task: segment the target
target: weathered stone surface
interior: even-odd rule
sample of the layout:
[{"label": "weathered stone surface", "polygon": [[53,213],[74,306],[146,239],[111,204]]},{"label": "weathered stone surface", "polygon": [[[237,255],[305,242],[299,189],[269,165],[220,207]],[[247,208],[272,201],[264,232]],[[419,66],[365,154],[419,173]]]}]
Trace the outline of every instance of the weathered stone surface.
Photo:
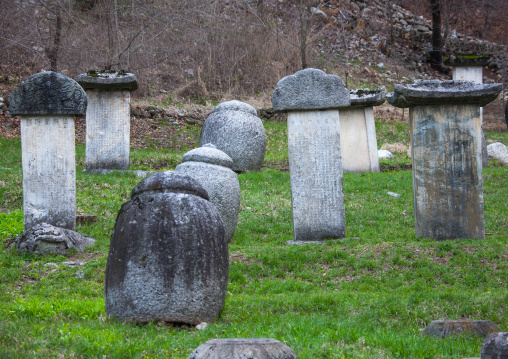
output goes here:
[{"label": "weathered stone surface", "polygon": [[75,143],[75,126],[73,116],[34,116],[29,117],[22,116],[20,124],[22,147],[23,190],[24,224],[26,230],[37,224],[45,222],[57,227],[75,229],[76,202]]},{"label": "weathered stone surface", "polygon": [[118,216],[112,236],[106,271],[105,297],[106,313],[122,321],[131,322],[164,321],[192,324],[215,321],[223,307],[228,280],[228,254],[221,217],[214,205],[209,202],[206,191],[198,182],[190,177],[168,171],[157,173],[145,179],[132,190],[131,200],[123,204]]},{"label": "weathered stone surface", "polygon": [[482,345],[481,355],[481,359],[508,359],[508,332],[496,332],[498,333],[493,333],[488,336]]},{"label": "weathered stone surface", "polygon": [[503,143],[497,142],[498,143],[494,143],[487,146],[488,157],[499,161],[501,165],[508,166],[508,149]]},{"label": "weathered stone surface", "polygon": [[484,106],[497,98],[502,89],[502,84],[477,84],[467,81],[450,81],[428,80],[419,80],[410,85],[404,85],[396,84],[394,88],[394,92],[389,94],[386,98],[389,103],[394,106],[403,108],[422,105],[459,104],[464,104]]},{"label": "weathered stone surface", "polygon": [[390,151],[386,150],[378,150],[378,155],[379,159],[392,159],[394,158],[392,153]]},{"label": "weathered stone surface", "polygon": [[425,335],[443,338],[453,335],[468,334],[474,334],[485,337],[492,333],[499,331],[499,327],[491,321],[487,320],[437,320],[431,322],[424,330],[422,334]]},{"label": "weathered stone surface", "polygon": [[22,81],[11,93],[9,97],[9,113],[11,116],[20,115],[84,115],[87,107],[87,98],[85,92],[77,82],[59,73],[49,71],[36,74],[29,77]]},{"label": "weathered stone surface", "polygon": [[326,110],[324,111],[293,111],[288,114],[288,144],[294,236],[296,241],[312,241],[345,237],[345,213],[343,189],[343,172],[341,158],[339,115],[339,110]]},{"label": "weathered stone surface", "polygon": [[296,359],[297,357],[293,350],[281,342],[274,339],[263,339],[254,338],[250,339],[212,339],[201,345],[192,352],[188,359],[243,359],[247,358],[258,359]]},{"label": "weathered stone surface", "polygon": [[19,253],[24,253],[40,255],[67,255],[71,249],[81,252],[87,247],[93,245],[96,241],[92,238],[71,230],[53,226],[46,223],[40,223],[27,230],[17,237],[15,239],[11,246],[16,248]]},{"label": "weathered stone surface", "polygon": [[117,90],[87,89],[88,103],[86,114],[86,153],[85,162],[86,170],[90,172],[94,172],[101,169],[113,169],[128,170],[130,158],[130,92],[127,90]]},{"label": "weathered stone surface", "polygon": [[454,67],[452,76],[454,81],[471,81],[478,84],[483,84],[483,67],[479,67]]},{"label": "weathered stone surface", "polygon": [[252,170],[256,171],[261,169],[264,159],[266,144],[266,136],[262,121],[256,115],[256,110],[251,106],[245,103],[238,101],[228,101],[217,106],[205,121],[201,132],[200,141],[200,146],[210,143],[214,144],[218,149],[226,153],[233,161],[233,171],[240,172]]},{"label": "weathered stone surface", "polygon": [[380,105],[385,102],[386,93],[386,89],[384,86],[373,90],[367,89],[358,89],[350,91],[351,101],[351,107],[371,107]]},{"label": "weathered stone surface", "polygon": [[481,67],[489,64],[492,60],[492,56],[488,54],[462,54],[458,55],[452,55],[448,58],[444,58],[444,64],[448,66],[461,67],[468,67],[472,66]]},{"label": "weathered stone surface", "polygon": [[507,102],[505,106],[505,121],[507,125],[508,128],[508,99]]},{"label": "weathered stone surface", "polygon": [[81,74],[76,77],[76,81],[86,90],[89,89],[114,90],[122,90],[135,91],[138,87],[138,83],[135,74],[127,73],[123,71],[104,70],[102,71],[91,71]]},{"label": "weathered stone surface", "polygon": [[238,220],[238,216],[240,204],[240,187],[237,175],[231,168],[234,165],[232,159],[222,151],[218,150],[213,144],[207,144],[202,147],[197,148],[190,151],[183,155],[183,163],[179,165],[175,168],[175,172],[187,175],[197,180],[208,193],[210,200],[217,208],[220,214],[224,224],[225,234],[225,238],[228,243],[231,240],[235,232]]},{"label": "weathered stone surface", "polygon": [[328,75],[321,70],[309,68],[299,71],[292,75],[282,78],[278,83],[272,97],[272,101],[273,109],[278,112],[283,111],[333,109],[350,106],[351,103],[349,90],[345,86],[341,78],[335,75]]},{"label": "weathered stone surface", "polygon": [[413,186],[415,202],[415,235],[437,239],[470,238],[484,238],[484,209],[481,159],[480,110],[478,105],[466,105],[443,104],[432,106],[415,106],[410,108],[410,125],[412,138]]}]

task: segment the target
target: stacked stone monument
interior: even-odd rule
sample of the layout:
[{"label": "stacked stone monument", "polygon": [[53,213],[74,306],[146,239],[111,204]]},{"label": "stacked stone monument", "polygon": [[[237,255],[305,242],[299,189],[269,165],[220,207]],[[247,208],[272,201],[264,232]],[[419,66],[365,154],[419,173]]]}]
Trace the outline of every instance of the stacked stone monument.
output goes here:
[{"label": "stacked stone monument", "polygon": [[413,166],[413,186],[416,235],[437,239],[468,238],[485,238],[481,152],[481,130],[480,107],[494,100],[501,91],[501,84],[485,85],[462,81],[434,81],[418,81],[411,85],[395,85],[394,93],[387,96],[388,102],[396,107],[409,108]]},{"label": "stacked stone monument", "polygon": [[385,101],[386,89],[383,87],[372,91],[368,89],[351,90],[351,106],[340,110],[340,130],[341,148],[343,171],[347,173],[379,172],[379,163],[373,107],[380,105]]},{"label": "stacked stone monument", "polygon": [[228,253],[227,244],[224,238],[224,227],[219,213],[214,205],[208,201],[209,197],[204,188],[193,178],[170,171],[157,173],[141,181],[132,191],[131,200],[123,204],[118,216],[111,239],[105,277],[105,297],[106,313],[122,321],[131,322],[166,321],[196,325],[203,322],[211,322],[219,316],[224,304],[228,280]]},{"label": "stacked stone monument", "polygon": [[350,92],[346,89],[342,80],[338,76],[329,75],[318,69],[304,69],[284,78],[279,81],[272,97],[273,109],[278,112],[288,112],[288,146],[291,188],[293,223],[295,243],[322,241],[331,238],[341,238],[345,236],[345,212],[342,180],[343,174],[341,154],[339,109],[350,106]]},{"label": "stacked stone monument", "polygon": [[121,71],[90,71],[90,72],[78,75],[76,81],[86,90],[89,102],[86,113],[86,153],[85,164],[87,172],[98,172],[111,169],[128,170],[130,157],[130,93],[138,88],[137,80],[134,74]]},{"label": "stacked stone monument", "polygon": [[195,179],[202,185],[209,195],[211,201],[217,208],[223,221],[225,230],[225,238],[228,243],[231,240],[235,232],[237,224],[240,204],[240,187],[237,175],[232,169],[233,161],[228,155],[221,151],[211,144],[207,144],[202,147],[192,150],[183,155],[183,163],[179,165],[175,168],[175,172],[187,175]]},{"label": "stacked stone monument", "polygon": [[202,129],[199,144],[201,146],[210,143],[212,144],[232,158],[234,164],[232,168],[235,172],[256,171],[261,169],[264,159],[266,144],[266,137],[262,121],[258,118],[255,108],[243,102],[234,100],[219,104],[207,118]]}]

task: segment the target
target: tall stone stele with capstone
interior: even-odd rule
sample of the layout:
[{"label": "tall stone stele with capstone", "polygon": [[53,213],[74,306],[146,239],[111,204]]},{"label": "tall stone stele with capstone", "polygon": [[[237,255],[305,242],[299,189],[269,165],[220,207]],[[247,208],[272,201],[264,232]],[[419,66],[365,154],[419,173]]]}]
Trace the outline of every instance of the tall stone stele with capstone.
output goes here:
[{"label": "tall stone stele with capstone", "polygon": [[263,164],[266,146],[266,137],[264,127],[262,122],[257,116],[257,112],[255,108],[248,104],[240,101],[233,100],[222,103],[215,107],[213,111],[206,119],[201,132],[199,146],[211,143],[232,158],[233,162],[232,168],[235,172],[256,171],[260,170]]},{"label": "tall stone stele with capstone", "polygon": [[219,150],[212,144],[207,144],[202,147],[196,148],[184,154],[182,159],[183,163],[179,165],[175,168],[175,172],[189,176],[195,179],[202,185],[209,195],[211,201],[217,208],[223,221],[225,230],[225,239],[228,243],[232,238],[235,232],[237,224],[241,197],[240,191],[240,187],[237,174],[231,169],[233,165],[233,160],[225,153]]},{"label": "tall stone stele with capstone", "polygon": [[365,89],[351,90],[351,106],[340,110],[340,131],[342,162],[344,173],[380,172],[377,146],[377,142],[373,107],[384,103],[386,94],[386,89],[382,87],[374,90]]},{"label": "tall stone stele with capstone", "polygon": [[39,73],[29,77],[21,82],[18,87],[13,90],[9,98],[9,112],[11,116],[19,115],[21,119],[21,126],[23,185],[24,225],[26,231],[39,223],[46,223],[58,227],[74,230],[76,213],[75,136],[74,115],[82,116],[86,113],[87,99],[85,92],[77,82],[59,73],[49,71]]},{"label": "tall stone stele with capstone", "polygon": [[412,155],[415,226],[416,236],[438,239],[473,238],[481,239],[485,238],[484,219],[484,207],[481,158],[481,130],[480,107],[496,99],[502,88],[501,84],[484,85],[463,81],[431,81],[417,81],[411,85],[395,85],[394,92],[387,96],[388,102],[394,106],[409,109]]},{"label": "tall stone stele with capstone", "polygon": [[76,80],[86,91],[88,98],[88,105],[86,113],[86,151],[85,164],[87,172],[98,172],[111,169],[128,170],[130,158],[130,93],[138,88],[137,78],[134,74],[121,71],[90,71],[77,76]]},{"label": "tall stone stele with capstone", "polygon": [[291,190],[293,223],[295,243],[321,241],[332,238],[343,238],[345,234],[345,213],[343,189],[343,172],[341,156],[339,109],[350,106],[350,92],[339,77],[335,75],[328,75],[319,69],[304,69],[282,79],[278,83],[272,97],[273,110],[279,112],[288,112],[288,144]]}]

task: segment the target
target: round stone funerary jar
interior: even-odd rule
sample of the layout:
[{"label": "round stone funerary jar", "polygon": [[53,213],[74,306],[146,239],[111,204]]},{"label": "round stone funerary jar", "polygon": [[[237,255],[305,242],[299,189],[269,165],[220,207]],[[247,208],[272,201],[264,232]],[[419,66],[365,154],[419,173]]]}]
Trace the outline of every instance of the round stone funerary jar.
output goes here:
[{"label": "round stone funerary jar", "polygon": [[229,242],[233,236],[237,225],[240,202],[240,187],[237,174],[231,170],[233,163],[232,159],[222,151],[218,150],[213,144],[207,144],[202,147],[197,148],[190,151],[183,155],[183,163],[179,165],[175,168],[175,172],[187,175],[195,179],[202,185],[209,195],[211,201],[217,208],[220,214],[224,224],[226,241]]},{"label": "round stone funerary jar", "polygon": [[252,339],[235,338],[233,339],[212,339],[201,345],[192,352],[188,359],[242,359],[246,358],[263,359],[296,359],[297,357],[293,350],[279,341],[272,339],[250,338]]},{"label": "round stone funerary jar", "polygon": [[257,171],[261,169],[264,159],[266,144],[266,136],[262,121],[258,118],[255,108],[246,103],[234,100],[219,104],[207,118],[202,128],[199,145],[202,146],[208,143],[212,143],[220,150],[224,152],[231,157],[234,163],[232,169],[236,172],[252,171]]},{"label": "round stone funerary jar", "polygon": [[25,79],[12,92],[9,98],[9,112],[11,116],[19,115],[21,119],[20,129],[21,135],[23,182],[23,202],[25,231],[38,224],[47,223],[53,226],[74,230],[76,214],[75,133],[74,115],[85,115],[87,104],[86,94],[76,81],[56,72],[48,71],[36,74]]},{"label": "round stone funerary jar", "polygon": [[128,170],[130,157],[130,93],[138,88],[137,78],[134,74],[121,71],[90,71],[77,76],[76,80],[86,91],[89,103],[86,113],[86,154],[85,161],[86,171],[92,172],[96,170],[111,169]]},{"label": "round stone funerary jar", "polygon": [[111,241],[105,276],[105,297],[106,313],[122,321],[131,322],[166,321],[196,325],[202,322],[210,322],[215,320],[223,308],[228,280],[228,253],[227,244],[224,239],[224,229],[220,215],[215,206],[208,201],[208,195],[201,185],[191,177],[168,171],[157,173],[140,182],[132,191],[131,200],[123,204],[118,215]]}]

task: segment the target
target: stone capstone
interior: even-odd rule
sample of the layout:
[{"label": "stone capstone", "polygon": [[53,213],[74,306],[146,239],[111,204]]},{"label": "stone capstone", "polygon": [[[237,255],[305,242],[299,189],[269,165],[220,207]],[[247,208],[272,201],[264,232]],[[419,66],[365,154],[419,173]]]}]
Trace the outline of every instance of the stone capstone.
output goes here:
[{"label": "stone capstone", "polygon": [[487,146],[488,157],[499,161],[501,165],[508,166],[508,148],[503,143],[497,142]]},{"label": "stone capstone", "polygon": [[431,322],[423,331],[422,335],[433,336],[443,338],[453,335],[468,334],[474,334],[485,337],[492,333],[500,331],[499,327],[491,321],[487,320],[437,320]]},{"label": "stone capstone", "polygon": [[422,105],[459,104],[464,104],[484,106],[497,98],[502,89],[502,84],[478,84],[467,81],[450,81],[428,80],[418,80],[410,85],[404,85],[396,84],[394,88],[394,92],[387,95],[386,99],[392,106],[403,108]]},{"label": "stone capstone", "polygon": [[122,71],[113,71],[104,70],[102,71],[91,71],[81,74],[76,77],[76,81],[85,89],[117,90],[122,90],[135,91],[138,87],[138,83],[135,74]]},{"label": "stone capstone", "polygon": [[81,253],[85,248],[94,244],[95,240],[92,238],[71,230],[53,226],[46,223],[40,223],[27,230],[17,237],[16,237],[10,248],[16,248],[19,253],[23,253],[41,255],[68,255],[70,250],[75,250]]},{"label": "stone capstone", "polygon": [[117,218],[111,240],[105,275],[105,297],[106,313],[119,320],[127,322],[165,321],[195,325],[216,320],[223,308],[228,281],[228,253],[227,244],[224,238],[224,227],[219,213],[214,205],[208,201],[206,191],[195,179],[173,172],[167,171],[157,173],[140,182],[132,191],[131,200],[123,204]]},{"label": "stone capstone", "polygon": [[485,340],[482,345],[481,355],[481,359],[508,359],[508,332],[497,332],[489,335]]},{"label": "stone capstone", "polygon": [[293,350],[279,341],[274,339],[263,339],[254,338],[250,339],[212,339],[201,345],[192,352],[188,359],[243,359],[247,358],[260,359],[296,359],[297,357]]},{"label": "stone capstone", "polygon": [[386,93],[386,89],[383,85],[383,87],[373,90],[367,89],[358,89],[350,91],[351,101],[351,107],[367,107],[371,106],[371,107],[380,105],[385,102]]},{"label": "stone capstone", "polygon": [[452,66],[456,67],[463,66],[480,66],[480,67],[488,65],[492,60],[492,56],[489,54],[458,54],[456,55],[452,55],[449,57],[444,59],[444,64],[448,66]]},{"label": "stone capstone", "polygon": [[183,163],[179,165],[175,168],[175,172],[189,176],[197,180],[208,193],[210,200],[217,208],[220,214],[224,224],[226,242],[229,242],[232,238],[236,229],[240,204],[240,187],[237,175],[231,168],[233,166],[233,162],[231,158],[211,144],[207,144],[202,147],[197,148],[190,151],[183,155]]},{"label": "stone capstone", "polygon": [[9,115],[13,116],[20,115],[86,115],[87,99],[85,92],[77,82],[59,73],[51,71],[46,71],[31,76],[22,81],[11,93],[8,100],[9,108]]},{"label": "stone capstone", "polygon": [[233,165],[232,169],[237,172],[253,170],[260,170],[263,164],[266,146],[266,136],[262,121],[256,116],[257,112],[253,107],[245,103],[238,101],[228,101],[217,106],[211,114],[206,119],[201,131],[200,142],[200,146],[210,143],[214,145],[220,150],[226,153],[233,161]]},{"label": "stone capstone", "polygon": [[333,109],[350,106],[351,103],[349,90],[345,87],[344,83],[340,77],[335,75],[328,75],[321,70],[309,68],[299,71],[292,75],[286,76],[279,81],[272,96],[272,103],[274,111],[291,111]]}]

